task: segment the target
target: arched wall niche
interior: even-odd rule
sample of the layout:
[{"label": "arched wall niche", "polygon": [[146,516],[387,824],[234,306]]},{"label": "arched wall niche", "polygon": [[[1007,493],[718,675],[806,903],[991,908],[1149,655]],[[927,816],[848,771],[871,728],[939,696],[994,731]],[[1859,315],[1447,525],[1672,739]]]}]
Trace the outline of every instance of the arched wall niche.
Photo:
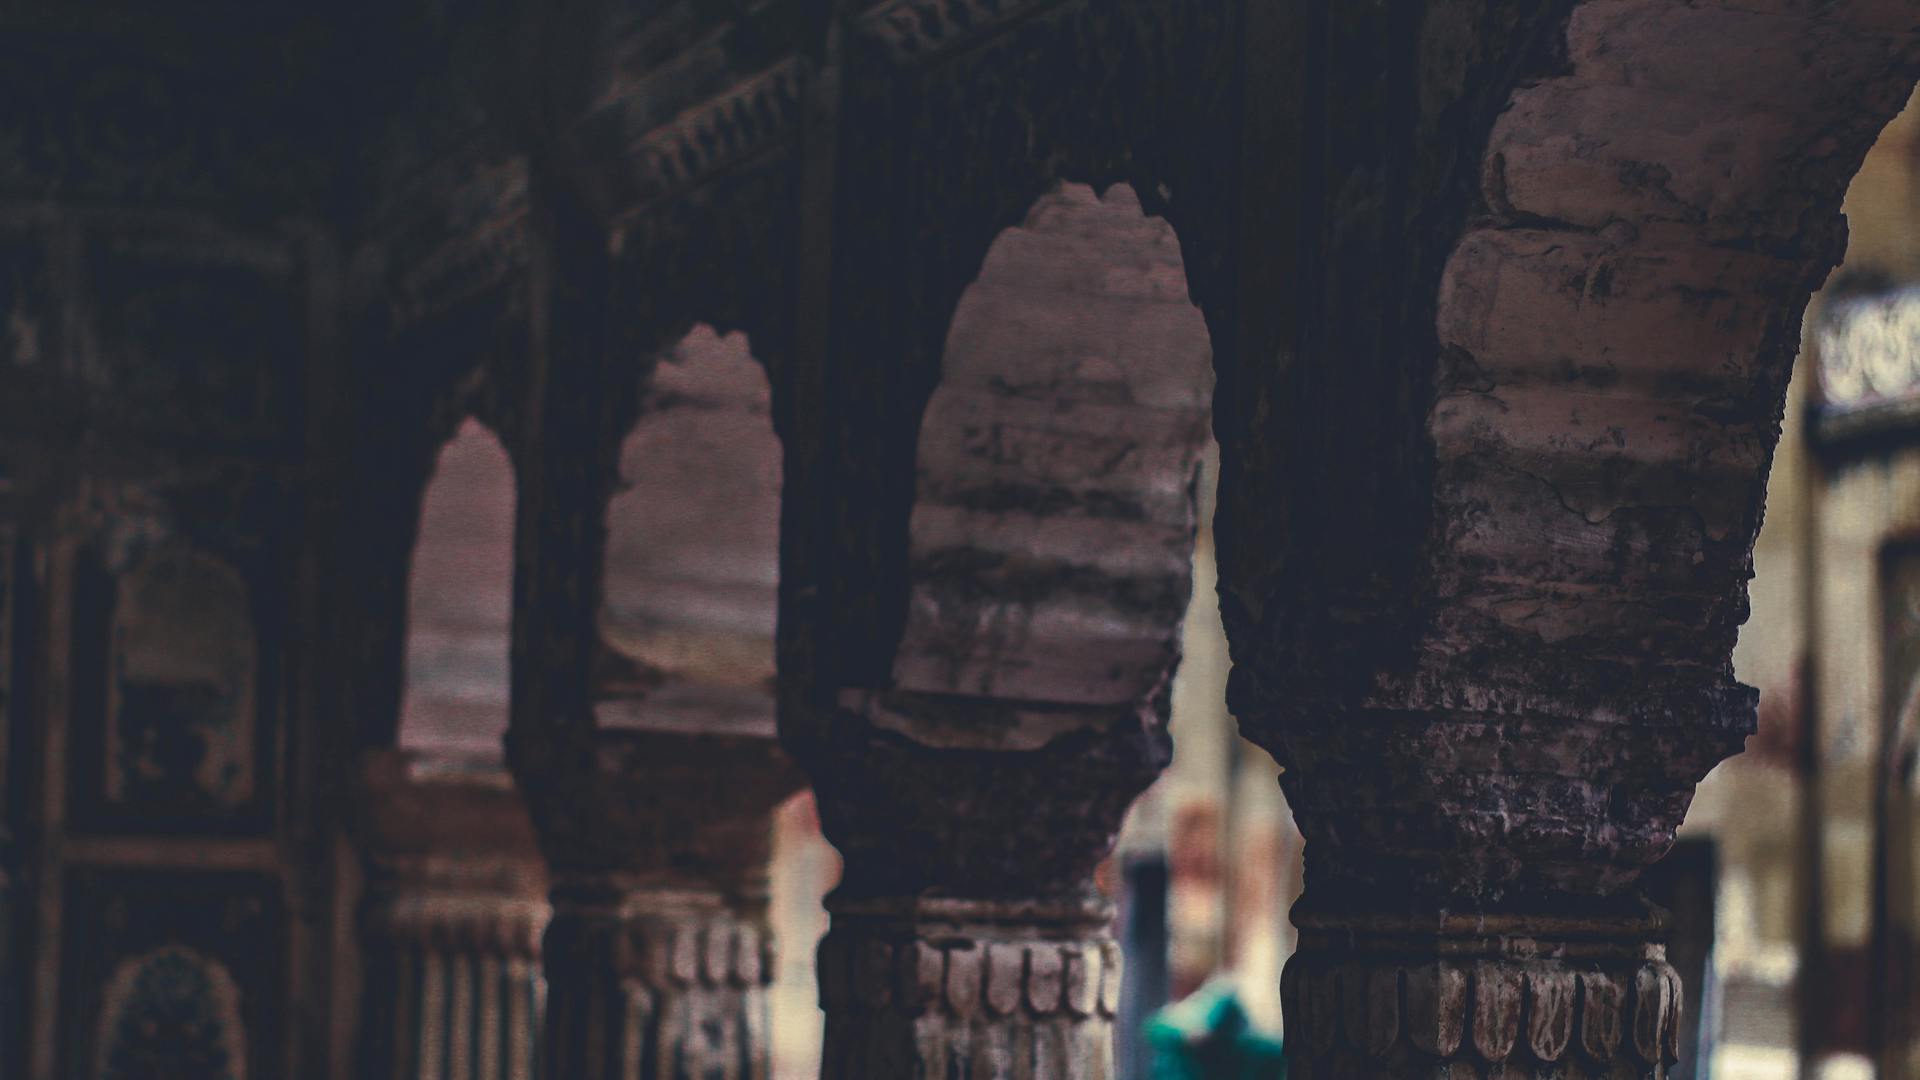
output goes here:
[{"label": "arched wall niche", "polygon": [[441,447],[422,497],[408,579],[404,669],[398,737],[401,749],[465,757],[498,758],[508,719],[516,486],[513,464],[496,434],[478,419],[466,417]]},{"label": "arched wall niche", "polygon": [[[907,612],[882,721],[938,743],[1032,746],[1058,732],[1064,709],[1126,710],[1163,699],[1190,590],[1197,470],[1207,443],[1212,378],[1209,336],[1200,311],[1190,303],[1178,240],[1166,220],[1145,215],[1135,191],[1121,183],[1098,195],[1090,186],[1067,183],[1038,198],[1024,223],[999,235],[956,309],[945,343],[940,378],[920,424],[909,538]],[[962,732],[936,704],[955,696],[1030,704],[1008,730]]]},{"label": "arched wall niche", "polygon": [[249,1069],[245,1027],[241,1021],[240,988],[227,967],[217,959],[186,946],[168,945],[121,961],[105,984],[91,1076],[101,1080],[134,1080],[142,1077],[165,1076],[186,1080],[247,1080]]},{"label": "arched wall niche", "polygon": [[773,426],[770,384],[744,333],[723,334],[701,324],[661,355],[638,394],[637,417],[619,445],[617,485],[606,507],[606,541],[597,628],[602,650],[593,677],[594,715],[601,726],[773,735],[774,639],[778,603],[782,446]]},{"label": "arched wall niche", "polygon": [[140,557],[117,582],[111,629],[111,670],[108,682],[104,799],[108,804],[134,808],[170,807],[182,813],[231,813],[253,802],[259,784],[257,747],[259,658],[252,601],[246,581],[228,562],[182,543],[168,543]]}]

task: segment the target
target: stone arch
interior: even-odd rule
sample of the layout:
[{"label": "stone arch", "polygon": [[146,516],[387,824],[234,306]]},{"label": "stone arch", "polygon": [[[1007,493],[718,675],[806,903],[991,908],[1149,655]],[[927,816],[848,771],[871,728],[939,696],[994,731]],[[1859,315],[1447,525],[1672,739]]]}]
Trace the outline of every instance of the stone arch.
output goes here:
[{"label": "stone arch", "polygon": [[[1309,1036],[1287,1040],[1300,1072],[1410,1073],[1432,1061],[1575,1075],[1627,1049],[1647,1076],[1676,1054],[1678,977],[1649,945],[1659,922],[1638,897],[1639,874],[1669,850],[1698,780],[1752,731],[1754,699],[1729,666],[1786,385],[1809,296],[1840,255],[1842,195],[1875,135],[1906,100],[1920,67],[1913,12],[1875,3],[1741,4],[1591,0],[1542,11],[1543,39],[1478,37],[1478,57],[1439,7],[1391,18],[1418,55],[1417,79],[1389,72],[1374,88],[1385,124],[1377,133],[1340,130],[1345,86],[1383,77],[1363,56],[1368,13],[1334,12],[1327,110],[1308,118],[1332,182],[1313,211],[1333,225],[1290,256],[1317,289],[1310,304],[1272,321],[1279,354],[1237,356],[1221,399],[1223,603],[1234,648],[1233,706],[1247,734],[1273,751],[1308,841],[1307,897],[1293,912],[1303,943],[1284,984],[1288,1014]],[[1443,961],[1405,969],[1406,1005],[1322,1024],[1338,1007],[1333,987],[1390,970],[1377,957],[1450,954],[1493,965],[1525,934],[1610,942],[1602,976],[1619,994],[1581,993],[1592,1014],[1553,1039],[1462,1036],[1473,986],[1473,1019],[1550,1002],[1554,992]],[[1450,12],[1498,13],[1503,5],[1473,3]]]},{"label": "stone arch", "polygon": [[1189,303],[1176,237],[1165,220],[1145,216],[1131,187],[1116,184],[1100,196],[1085,185],[1064,184],[1037,200],[1023,225],[1000,234],[956,309],[945,344],[941,376],[921,420],[909,541],[908,613],[892,671],[895,691],[1077,706],[1129,707],[1158,697],[1173,660],[1178,623],[1187,600],[1194,519],[1192,484],[1206,439],[1211,357],[1201,313]]},{"label": "stone arch", "polygon": [[[910,496],[876,509],[900,513],[899,549],[876,562],[899,569],[856,584],[901,627],[877,671],[841,670],[827,752],[845,757],[814,774],[824,830],[847,858],[846,895],[928,887],[973,897],[1023,889],[1043,895],[1079,889],[1109,848],[1125,809],[1166,763],[1165,710],[1190,583],[1194,530],[1193,486],[1208,435],[1211,349],[1203,317],[1189,301],[1177,238],[1164,218],[1146,215],[1131,188],[1062,184],[1037,198],[1023,224],[1005,230],[985,254],[976,282],[955,302],[940,365],[903,427],[872,436],[907,459]],[[883,824],[899,820],[941,842],[899,846]],[[872,630],[836,610],[847,637]]]},{"label": "stone arch", "polygon": [[439,450],[422,498],[408,575],[404,673],[398,734],[400,748],[497,759],[508,720],[516,485],[513,464],[495,433],[478,419],[465,418]]},{"label": "stone arch", "polygon": [[[961,1077],[1108,1071],[1121,975],[1111,915],[1093,880],[1129,806],[1167,763],[1169,684],[1191,587],[1195,481],[1208,433],[1211,346],[1173,228],[1127,186],[1042,185],[1008,221],[998,211],[1031,177],[985,190],[941,230],[939,245],[889,293],[902,301],[852,332],[899,347],[864,365],[833,422],[854,435],[828,467],[836,509],[831,598],[801,606],[816,641],[795,681],[826,680],[783,699],[783,734],[810,768],[823,831],[844,857],[842,881],[826,902],[832,924],[816,955],[826,1022],[822,1076],[854,1077],[896,1060],[898,1071]],[[880,1002],[865,993],[873,970],[902,971],[908,993]]]},{"label": "stone arch", "polygon": [[617,486],[607,504],[602,593],[597,619],[602,656],[592,679],[595,716],[601,725],[773,734],[774,641],[779,573],[782,444],[774,429],[769,381],[743,333],[721,334],[701,324],[660,357],[641,391],[637,417],[619,445]]},{"label": "stone arch", "polygon": [[440,441],[421,445],[417,513],[405,565],[403,632],[390,639],[401,662],[398,717],[385,742],[361,754],[350,817],[366,860],[360,936],[366,1002],[357,1048],[366,1069],[385,1076],[438,1075],[438,1069],[490,1061],[506,1075],[532,1069],[545,989],[539,966],[542,931],[549,918],[548,880],[525,804],[505,768],[503,741],[510,717],[518,491],[515,464],[490,420],[501,418],[481,391],[460,401],[481,415],[447,411]]}]

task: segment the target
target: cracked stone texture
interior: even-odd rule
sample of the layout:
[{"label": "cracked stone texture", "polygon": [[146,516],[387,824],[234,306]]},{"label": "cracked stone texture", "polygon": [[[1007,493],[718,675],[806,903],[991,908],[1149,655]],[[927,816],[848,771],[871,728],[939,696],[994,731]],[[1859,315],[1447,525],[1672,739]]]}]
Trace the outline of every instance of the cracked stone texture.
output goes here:
[{"label": "cracked stone texture", "polygon": [[[1386,153],[1477,186],[1478,206],[1432,200],[1430,213],[1453,222],[1414,238],[1410,269],[1423,300],[1406,306],[1406,456],[1375,484],[1400,525],[1425,537],[1413,560],[1392,554],[1346,579],[1333,622],[1339,646],[1281,659],[1256,627],[1262,605],[1243,591],[1263,573],[1245,551],[1229,554],[1222,581],[1238,661],[1235,700],[1247,730],[1288,766],[1284,781],[1308,838],[1310,896],[1375,895],[1381,885],[1474,905],[1524,907],[1619,895],[1669,847],[1698,780],[1752,731],[1753,692],[1733,680],[1730,662],[1802,310],[1845,246],[1839,200],[1871,141],[1904,102],[1920,69],[1920,15],[1883,3],[1685,4],[1662,0],[1596,0],[1571,6],[1533,54],[1511,61],[1508,99],[1491,116],[1484,145],[1452,161],[1414,143]],[[1456,71],[1442,11],[1420,29],[1429,69]],[[1258,531],[1263,510],[1228,496],[1221,536]],[[1448,91],[1436,81],[1419,88],[1424,115],[1437,115]],[[1334,342],[1380,347],[1336,326]]]}]

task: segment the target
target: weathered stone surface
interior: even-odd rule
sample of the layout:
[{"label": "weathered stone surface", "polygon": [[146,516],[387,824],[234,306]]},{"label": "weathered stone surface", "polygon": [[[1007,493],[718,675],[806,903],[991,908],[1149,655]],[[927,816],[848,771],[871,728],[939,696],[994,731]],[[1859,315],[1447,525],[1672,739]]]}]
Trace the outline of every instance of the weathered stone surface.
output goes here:
[{"label": "weathered stone surface", "polygon": [[[202,18],[33,4],[6,15],[10,118],[0,129],[0,469],[21,495],[38,642],[13,678],[64,731],[15,772],[69,781],[21,870],[62,949],[68,831],[173,829],[252,875],[234,897],[286,897],[298,919],[250,919],[298,1000],[248,996],[251,1058],[337,1069],[315,1045],[326,1008],[330,824],[359,750],[395,741],[414,522],[439,447],[472,415],[516,465],[510,756],[559,879],[560,1068],[631,1074],[648,1037],[703,1067],[752,1069],[752,990],[766,969],[752,900],[767,806],[799,781],[766,739],[770,702],[849,863],[834,934],[853,951],[833,1022],[844,1075],[901,1076],[917,1061],[1099,1073],[1112,988],[1104,941],[1067,908],[1166,751],[1160,722],[1185,576],[1188,492],[1211,359],[1222,472],[1218,541],[1236,713],[1286,767],[1321,911],[1391,895],[1405,912],[1556,919],[1623,896],[1670,841],[1696,780],[1749,730],[1752,699],[1727,668],[1800,308],[1842,243],[1838,198],[1868,141],[1913,85],[1920,20],[1905,0],[1466,0],[1418,5],[1283,5],[1221,0],[903,0],[640,6],[593,1],[447,12],[409,3]],[[1670,1056],[1669,981],[1639,926],[1619,926],[1620,952],[1583,965],[1474,930],[1459,962],[1411,950],[1365,960],[1353,934],[1320,938],[1292,992],[1305,1053],[1408,1075],[1510,1074],[1510,1063],[1645,1076]],[[178,704],[208,748],[155,772],[192,804],[116,804],[155,763],[125,749],[128,690]],[[753,393],[702,399],[701,371],[654,360],[698,323],[752,340]],[[439,894],[378,916],[463,966],[495,940]],[[451,621],[472,600],[497,640],[504,594],[496,561],[480,589],[421,574]],[[672,455],[750,415],[756,452],[690,473]],[[34,1031],[102,991],[50,968],[35,977]],[[71,1063],[44,1037],[24,1073],[50,1077]],[[198,606],[141,584],[155,573],[192,586]],[[472,980],[433,977],[457,1016]]]},{"label": "weathered stone surface", "polygon": [[1299,951],[1287,966],[1282,987],[1290,1017],[1300,1025],[1289,1040],[1290,1074],[1424,1076],[1662,1077],[1676,1059],[1680,1009],[1679,980],[1660,946],[1647,942],[1655,923],[1646,917],[1588,914],[1394,917],[1360,912],[1295,909],[1302,933]]},{"label": "weathered stone surface", "polygon": [[887,901],[833,901],[834,926],[818,948],[822,1003],[829,1016],[821,1076],[841,1080],[881,1075],[926,1075],[974,1080],[982,1078],[1105,1080],[1113,1073],[1111,1024],[1120,976],[1120,952],[1102,924],[1108,917],[1098,905],[895,898]]}]

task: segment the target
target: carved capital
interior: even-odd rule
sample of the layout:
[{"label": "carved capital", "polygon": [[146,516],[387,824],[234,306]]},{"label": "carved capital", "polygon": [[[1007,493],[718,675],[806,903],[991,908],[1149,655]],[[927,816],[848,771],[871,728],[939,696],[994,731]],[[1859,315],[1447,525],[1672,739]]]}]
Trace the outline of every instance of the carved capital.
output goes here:
[{"label": "carved capital", "polygon": [[1642,871],[1670,850],[1697,783],[1714,764],[1738,746],[1751,720],[1724,723],[1685,709],[1699,699],[1677,688],[1663,707],[1621,694],[1588,702],[1584,711],[1572,702],[1486,703],[1484,708],[1331,708],[1317,715],[1273,712],[1240,714],[1243,734],[1268,749],[1285,768],[1280,781],[1307,837],[1309,876],[1323,896],[1415,895],[1437,908],[1512,906],[1534,896],[1625,897]]},{"label": "carved capital", "polygon": [[801,776],[770,737],[623,729],[574,734],[510,734],[514,765],[558,886],[621,891],[676,888],[750,894],[760,892],[771,845],[771,811],[802,786]]},{"label": "carved capital", "polygon": [[1666,960],[1659,917],[1645,913],[1600,916],[1437,913],[1420,917],[1314,910],[1304,901],[1294,914],[1301,941],[1283,976],[1283,996],[1290,1023],[1287,1045],[1290,1075],[1306,1078],[1337,1075],[1452,1077],[1661,1077],[1676,1060],[1682,992],[1678,975]]},{"label": "carved capital", "polygon": [[1027,898],[1078,894],[1110,849],[1130,802],[1149,785],[1167,760],[1169,743],[1152,710],[1125,708],[1100,710],[1058,709],[1047,715],[1064,729],[1033,749],[988,749],[972,745],[935,745],[937,723],[954,732],[969,720],[974,728],[1015,732],[1023,719],[1004,703],[975,698],[953,698],[950,715],[901,712],[896,694],[891,717],[841,710],[827,742],[806,748],[824,832],[846,858],[842,891],[849,896],[957,895]]},{"label": "carved capital", "polygon": [[763,900],[742,902],[698,890],[640,889],[620,894],[562,884],[554,892],[555,916],[546,941],[546,966],[551,987],[545,1059],[549,1076],[633,1079],[656,1077],[720,1075],[764,1079],[769,1068],[767,989],[775,967]]},{"label": "carved capital", "polygon": [[506,894],[446,894],[397,889],[370,899],[364,925],[368,937],[388,940],[400,946],[444,952],[538,960],[540,941],[550,916],[550,905],[541,897]]},{"label": "carved capital", "polygon": [[731,167],[754,159],[790,137],[797,125],[809,71],[802,59],[789,58],[732,86],[725,93],[694,106],[625,146],[621,159],[635,163],[632,174],[621,177],[628,185],[621,210],[622,217],[683,193]]},{"label": "carved capital", "polygon": [[774,967],[766,918],[766,878],[773,808],[799,785],[798,775],[770,738],[631,728],[588,732],[517,733],[509,738],[516,771],[526,789],[553,878],[553,917],[543,946],[548,1006],[543,1075],[597,1080],[719,1075],[764,1079],[770,1066],[767,987]]},{"label": "carved capital", "polygon": [[362,927],[370,945],[442,953],[538,960],[539,942],[548,918],[547,878],[522,801],[503,769],[481,765],[451,766],[445,761],[403,751],[371,753],[362,763],[360,796],[356,801],[356,830],[363,846],[367,879]]},{"label": "carved capital", "polygon": [[822,1075],[833,1080],[886,1076],[1103,1078],[1111,1074],[1111,1026],[1120,993],[1121,959],[1105,905],[1088,902],[1048,903],[920,898],[848,900],[829,899],[833,923],[817,954],[821,996],[828,1018]]}]

